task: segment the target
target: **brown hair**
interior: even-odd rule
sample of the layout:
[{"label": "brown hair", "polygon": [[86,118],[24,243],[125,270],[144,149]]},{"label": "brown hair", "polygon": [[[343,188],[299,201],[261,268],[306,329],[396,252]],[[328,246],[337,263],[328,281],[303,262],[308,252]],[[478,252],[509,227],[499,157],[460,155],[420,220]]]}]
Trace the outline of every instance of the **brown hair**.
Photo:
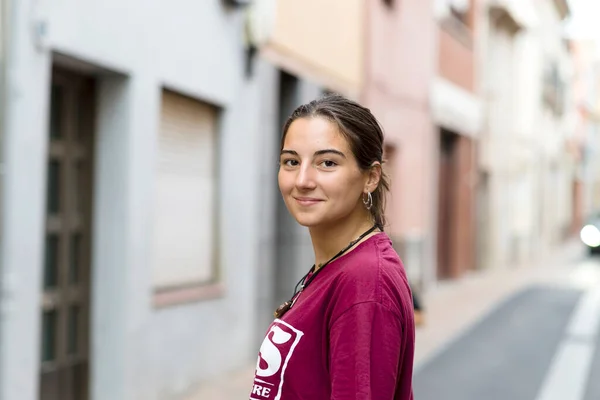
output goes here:
[{"label": "brown hair", "polygon": [[[322,117],[336,124],[340,132],[347,140],[361,170],[366,171],[371,168],[373,162],[377,161],[383,164],[383,131],[379,123],[369,109],[340,95],[330,94],[300,106],[293,112],[284,125],[280,148],[283,149],[285,139],[290,125],[296,120],[301,118]],[[372,194],[373,204],[370,210],[375,223],[382,230],[386,223],[384,212],[386,195],[390,187],[389,180],[383,169],[379,184]]]}]

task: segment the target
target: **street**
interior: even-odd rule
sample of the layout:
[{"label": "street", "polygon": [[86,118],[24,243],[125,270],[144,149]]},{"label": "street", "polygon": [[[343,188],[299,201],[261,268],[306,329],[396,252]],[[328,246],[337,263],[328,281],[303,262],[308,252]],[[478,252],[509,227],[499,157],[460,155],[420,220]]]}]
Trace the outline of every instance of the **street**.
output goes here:
[{"label": "street", "polygon": [[[600,260],[586,258],[573,265],[572,272],[561,282],[541,283],[522,288],[501,302],[470,328],[458,336],[436,354],[417,367],[414,379],[415,398],[419,400],[559,400],[600,400],[600,379],[592,378],[600,376],[600,334],[599,330],[600,310]],[[457,310],[447,310],[451,313]]]}]

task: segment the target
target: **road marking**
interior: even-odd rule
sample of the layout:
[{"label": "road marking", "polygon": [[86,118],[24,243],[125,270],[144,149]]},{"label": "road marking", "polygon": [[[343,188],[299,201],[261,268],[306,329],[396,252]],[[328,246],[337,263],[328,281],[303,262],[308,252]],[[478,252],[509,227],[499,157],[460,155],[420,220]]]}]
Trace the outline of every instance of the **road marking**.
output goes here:
[{"label": "road marking", "polygon": [[600,321],[600,290],[593,290],[584,294],[583,298],[579,302],[572,316],[568,327],[567,334],[568,336],[572,336],[589,339],[593,345]]},{"label": "road marking", "polygon": [[535,400],[583,400],[595,349],[595,342],[600,322],[600,288],[586,292],[578,303],[572,315],[566,330],[566,334],[558,348],[547,374]]},{"label": "road marking", "polygon": [[600,286],[600,263],[595,259],[586,259],[580,263],[576,269],[569,275],[568,283],[583,290],[589,290],[594,288]]},{"label": "road marking", "polygon": [[582,400],[584,395],[594,350],[594,346],[588,343],[574,342],[564,341],[560,346],[554,358],[537,400]]}]

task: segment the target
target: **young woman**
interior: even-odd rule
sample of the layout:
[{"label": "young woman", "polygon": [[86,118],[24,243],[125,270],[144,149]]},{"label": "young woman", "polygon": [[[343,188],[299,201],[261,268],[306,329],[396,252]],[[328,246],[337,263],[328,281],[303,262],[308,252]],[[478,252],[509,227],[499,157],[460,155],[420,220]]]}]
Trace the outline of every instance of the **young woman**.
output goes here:
[{"label": "young woman", "polygon": [[354,102],[337,95],[330,95],[301,106],[295,110],[284,126],[280,157],[279,186],[288,210],[301,225],[308,227],[314,249],[315,263],[298,285],[292,297],[278,309],[261,347],[250,399],[303,400],[411,400],[414,345],[414,324],[411,294],[404,268],[384,231],[384,200],[389,186],[382,168],[383,133],[377,121],[369,110]]}]

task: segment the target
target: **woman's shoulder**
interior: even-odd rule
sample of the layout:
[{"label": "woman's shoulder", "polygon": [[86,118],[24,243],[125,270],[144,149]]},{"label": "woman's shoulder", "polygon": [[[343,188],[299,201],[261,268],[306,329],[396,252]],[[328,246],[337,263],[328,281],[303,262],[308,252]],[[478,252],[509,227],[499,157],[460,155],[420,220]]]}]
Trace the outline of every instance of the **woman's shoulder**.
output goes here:
[{"label": "woman's shoulder", "polygon": [[403,265],[399,256],[392,246],[392,242],[388,235],[382,232],[370,237],[351,253],[343,262],[343,267],[341,268],[340,279],[352,282],[357,281],[365,283],[370,282],[374,283],[390,274],[393,276],[397,274],[402,275],[404,271]]},{"label": "woman's shoulder", "polygon": [[346,259],[341,267],[335,283],[336,297],[341,308],[350,307],[355,304],[370,302],[378,303],[399,313],[403,303],[411,303],[410,290],[402,261],[394,249],[390,238],[384,233],[380,233],[363,242],[361,247],[356,249],[356,253]]}]

